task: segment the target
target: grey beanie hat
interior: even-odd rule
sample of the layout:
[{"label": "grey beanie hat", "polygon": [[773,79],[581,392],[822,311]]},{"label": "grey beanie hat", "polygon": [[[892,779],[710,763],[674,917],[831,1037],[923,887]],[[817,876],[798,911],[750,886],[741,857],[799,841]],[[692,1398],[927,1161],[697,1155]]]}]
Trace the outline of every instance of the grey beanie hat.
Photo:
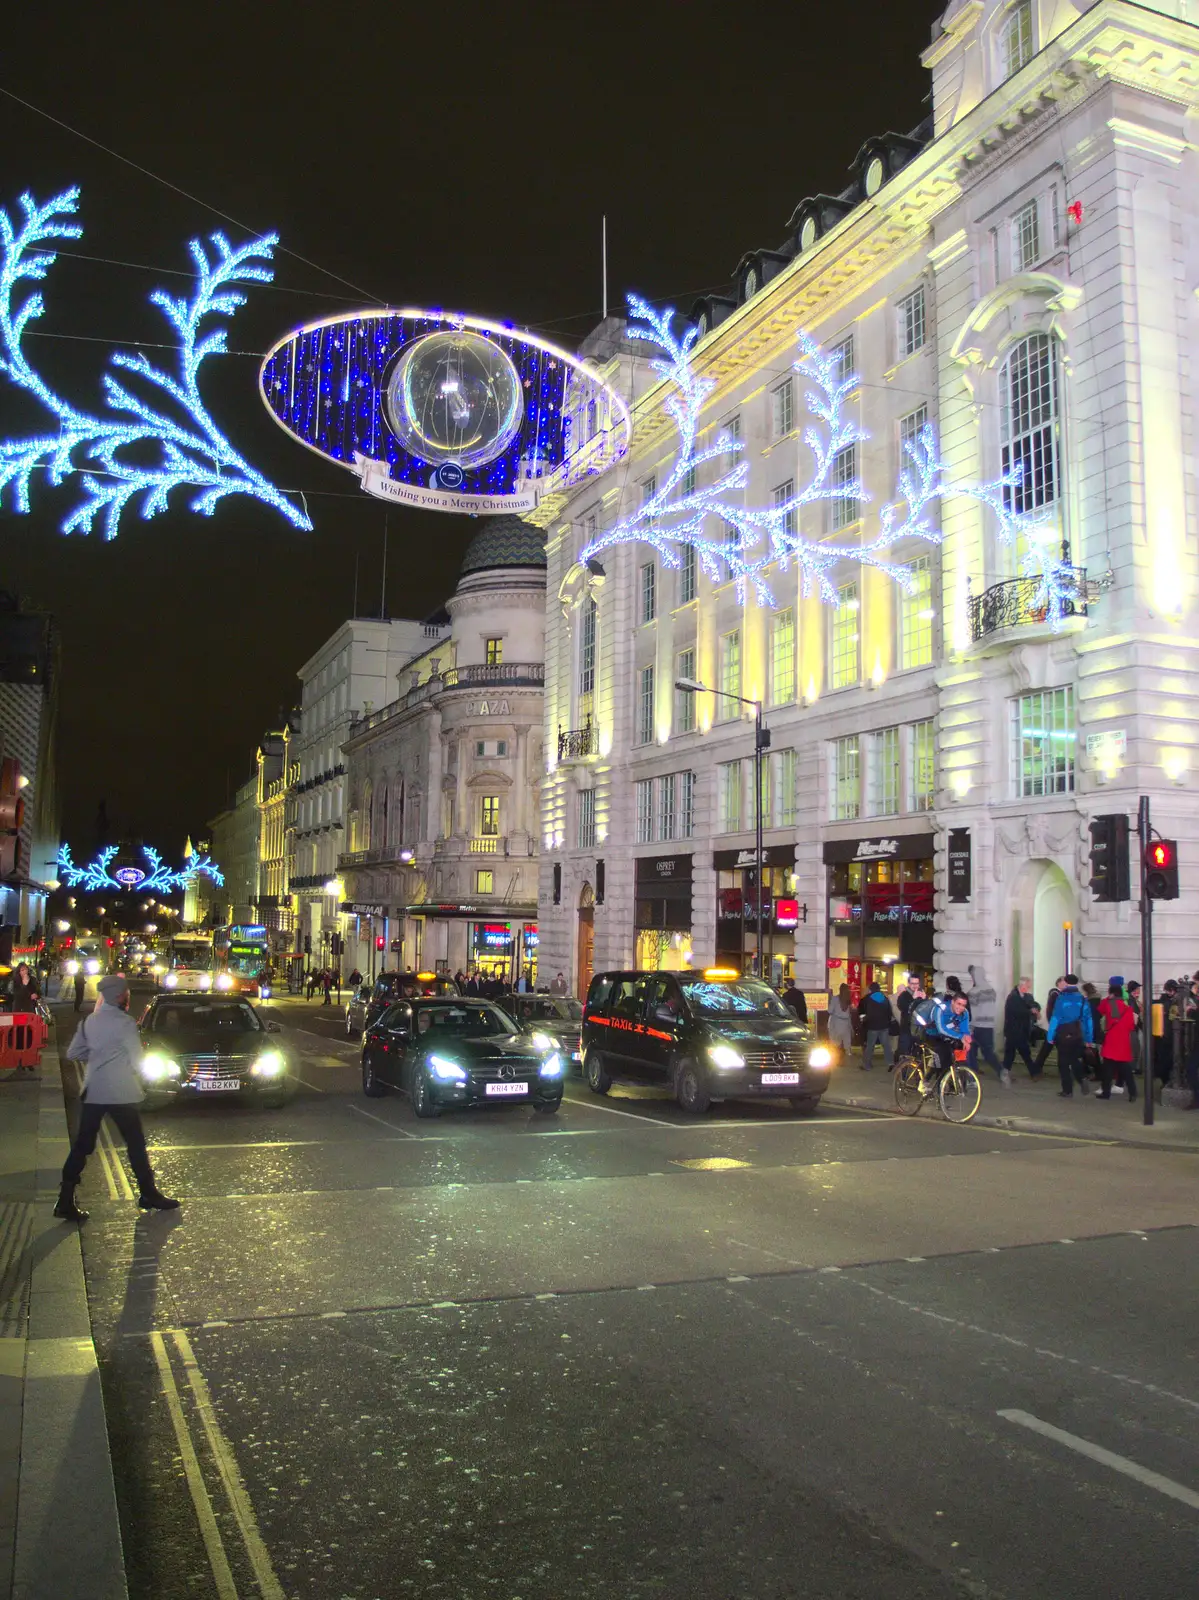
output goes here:
[{"label": "grey beanie hat", "polygon": [[107,1004],[117,1004],[129,991],[127,981],[122,974],[109,974],[99,980],[97,987],[99,995]]}]

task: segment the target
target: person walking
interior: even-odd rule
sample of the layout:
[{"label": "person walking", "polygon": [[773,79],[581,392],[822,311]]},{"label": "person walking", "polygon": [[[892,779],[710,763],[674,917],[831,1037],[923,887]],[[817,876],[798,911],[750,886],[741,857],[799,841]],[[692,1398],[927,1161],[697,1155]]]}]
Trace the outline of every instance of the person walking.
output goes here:
[{"label": "person walking", "polygon": [[895,1008],[898,1020],[897,1054],[901,1057],[910,1055],[912,1050],[912,1033],[911,1014],[913,1006],[925,997],[920,980],[909,973],[895,997]]},{"label": "person walking", "polygon": [[[41,989],[33,972],[27,963],[19,962],[11,981],[9,997],[12,1012],[19,1013],[36,1014],[41,995]],[[36,1072],[34,1066],[20,1066],[16,1070],[18,1076],[33,1076]]]},{"label": "person walking", "polygon": [[792,980],[789,986],[782,994],[781,998],[783,1002],[792,1012],[799,1022],[806,1024],[809,1019],[805,995]]},{"label": "person walking", "polygon": [[1031,1081],[1043,1075],[1034,1068],[1030,1052],[1031,1029],[1034,1014],[1037,1009],[1031,993],[1031,979],[1023,975],[1005,999],[1003,1026],[1004,1049],[1003,1068],[1009,1083],[1011,1068],[1018,1053],[1024,1062]]},{"label": "person walking", "polygon": [[971,987],[967,996],[970,1014],[972,1040],[968,1065],[976,1070],[980,1053],[1006,1088],[1011,1084],[1010,1070],[1001,1065],[995,1052],[994,1041],[997,1012],[997,992],[988,980],[982,965],[969,965],[968,970],[971,980]]},{"label": "person walking", "polygon": [[848,1058],[853,1042],[853,1010],[851,990],[848,983],[841,983],[836,999],[831,1002],[828,1015],[828,1035],[830,1042],[839,1048],[843,1058]]},{"label": "person walking", "polygon": [[76,971],[73,976],[74,1008],[75,1013],[81,1012],[84,999],[86,984],[86,977],[82,962],[78,962]]},{"label": "person walking", "polygon": [[875,978],[860,1008],[864,1034],[862,1070],[872,1070],[875,1047],[881,1044],[884,1060],[888,1070],[892,1070],[894,1063],[894,1050],[890,1031],[894,1018],[890,1000],[882,988],[880,980]]},{"label": "person walking", "polygon": [[1034,1076],[1040,1076],[1044,1069],[1050,1051],[1053,1047],[1053,1039],[1049,1026],[1060,994],[1065,987],[1067,980],[1063,975],[1056,980],[1054,988],[1049,992],[1044,1012],[1044,1020],[1047,1032],[1034,1063]]},{"label": "person walking", "polygon": [[567,983],[564,975],[560,970],[550,985],[550,994],[556,997],[563,998],[567,996],[569,992]]},{"label": "person walking", "polygon": [[78,1128],[61,1175],[60,1191],[53,1215],[59,1219],[83,1223],[89,1214],[77,1206],[74,1197],[88,1158],[93,1153],[104,1116],[111,1118],[124,1138],[130,1166],[138,1183],[138,1205],[141,1210],[178,1210],[179,1202],[160,1193],[150,1162],[138,1106],[145,1096],[137,1068],[143,1052],[136,1024],[128,1014],[130,992],[123,974],[109,974],[99,980],[95,1012],[81,1022],[66,1052],[67,1059],[85,1064]]},{"label": "person walking", "polygon": [[331,994],[333,986],[333,973],[326,968],[321,975],[321,986],[323,993],[323,999],[322,1004],[328,1007],[331,1003]]},{"label": "person walking", "polygon": [[1132,1006],[1123,998],[1123,978],[1114,976],[1109,982],[1108,994],[1099,1004],[1099,1013],[1104,1027],[1099,1056],[1099,1071],[1101,1087],[1097,1097],[1107,1100],[1111,1098],[1114,1073],[1119,1072],[1131,1104],[1137,1100],[1133,1047],[1137,1018]]},{"label": "person walking", "polygon": [[1047,1044],[1057,1045],[1060,1085],[1059,1097],[1072,1097],[1076,1082],[1081,1093],[1085,1093],[1084,1048],[1095,1041],[1091,1007],[1079,988],[1079,979],[1071,973],[1064,978],[1064,986],[1058,994],[1048,1025]]}]

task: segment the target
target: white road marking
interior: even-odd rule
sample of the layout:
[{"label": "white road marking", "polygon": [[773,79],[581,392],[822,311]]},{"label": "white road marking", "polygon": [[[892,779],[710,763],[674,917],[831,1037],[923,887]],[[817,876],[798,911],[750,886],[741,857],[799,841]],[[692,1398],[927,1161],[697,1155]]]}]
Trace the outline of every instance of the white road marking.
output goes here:
[{"label": "white road marking", "polygon": [[1135,1462],[1018,1409],[1003,1409],[996,1413],[1003,1419],[1042,1435],[1094,1461],[1199,1511],[1199,1493]]},{"label": "white road marking", "polygon": [[[641,1114],[622,1111],[610,1106],[598,1104],[590,1104],[589,1109],[596,1111],[620,1116],[643,1123],[676,1130],[682,1126],[686,1126]],[[588,1105],[588,1102],[575,1101],[574,1104]],[[689,1129],[694,1132],[694,1127]]]},{"label": "white road marking", "polygon": [[375,1121],[390,1129],[395,1133],[409,1139],[419,1140],[420,1136],[415,1135],[382,1117],[354,1104],[350,1104],[347,1109]]},{"label": "white road marking", "polygon": [[324,1094],[328,1091],[321,1087],[312,1083],[298,1074],[293,1074],[296,1080],[318,1093]]}]

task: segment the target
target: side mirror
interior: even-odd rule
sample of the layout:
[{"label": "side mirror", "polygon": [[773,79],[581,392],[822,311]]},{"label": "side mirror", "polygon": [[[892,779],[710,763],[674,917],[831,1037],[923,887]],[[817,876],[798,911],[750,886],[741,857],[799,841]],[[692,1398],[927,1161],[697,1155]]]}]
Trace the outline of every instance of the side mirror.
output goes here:
[{"label": "side mirror", "polygon": [[277,1022],[272,1021],[268,1021],[266,1026],[268,1032],[277,1034],[283,1032],[282,1025]]},{"label": "side mirror", "polygon": [[659,1006],[655,1008],[654,1016],[656,1020],[672,1025],[676,1023],[678,1019],[676,1012],[671,1008],[667,1006]]}]

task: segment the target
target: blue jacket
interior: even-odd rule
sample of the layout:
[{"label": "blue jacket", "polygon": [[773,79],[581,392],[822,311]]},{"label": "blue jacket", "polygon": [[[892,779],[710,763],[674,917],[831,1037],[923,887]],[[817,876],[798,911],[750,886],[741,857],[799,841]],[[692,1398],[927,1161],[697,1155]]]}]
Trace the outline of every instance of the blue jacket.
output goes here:
[{"label": "blue jacket", "polygon": [[963,1011],[960,1015],[953,1012],[950,999],[943,997],[937,1000],[933,1009],[931,1029],[931,1033],[959,1042],[970,1033],[970,1016],[968,1011]]},{"label": "blue jacket", "polygon": [[1094,1043],[1093,1017],[1089,1000],[1076,987],[1068,986],[1059,996],[1048,1023],[1047,1040],[1053,1042],[1060,1027],[1068,1023],[1079,1023],[1083,1039],[1086,1043]]}]

